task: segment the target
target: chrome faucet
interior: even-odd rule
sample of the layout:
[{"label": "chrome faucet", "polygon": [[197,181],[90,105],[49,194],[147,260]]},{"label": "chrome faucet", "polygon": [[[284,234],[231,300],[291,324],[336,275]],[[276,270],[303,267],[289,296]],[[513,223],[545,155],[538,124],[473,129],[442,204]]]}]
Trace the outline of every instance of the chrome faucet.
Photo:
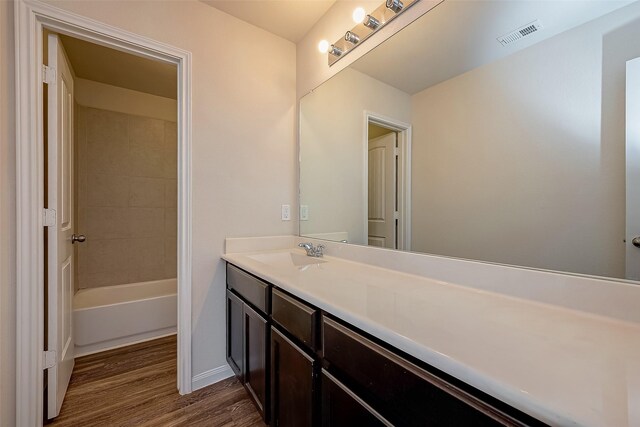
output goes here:
[{"label": "chrome faucet", "polygon": [[297,246],[304,248],[306,252],[307,256],[314,257],[319,257],[317,258],[323,257],[323,251],[325,248],[325,246],[321,244],[317,246],[315,246],[311,243],[301,243]]}]

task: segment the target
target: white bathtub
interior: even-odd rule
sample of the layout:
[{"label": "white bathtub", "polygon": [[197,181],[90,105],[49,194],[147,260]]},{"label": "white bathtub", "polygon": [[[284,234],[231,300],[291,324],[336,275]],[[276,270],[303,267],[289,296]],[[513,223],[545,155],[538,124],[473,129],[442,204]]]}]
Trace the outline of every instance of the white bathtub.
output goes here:
[{"label": "white bathtub", "polygon": [[74,297],[74,332],[76,357],[161,337],[176,333],[177,317],[177,283],[176,278],[156,281],[78,290]]}]

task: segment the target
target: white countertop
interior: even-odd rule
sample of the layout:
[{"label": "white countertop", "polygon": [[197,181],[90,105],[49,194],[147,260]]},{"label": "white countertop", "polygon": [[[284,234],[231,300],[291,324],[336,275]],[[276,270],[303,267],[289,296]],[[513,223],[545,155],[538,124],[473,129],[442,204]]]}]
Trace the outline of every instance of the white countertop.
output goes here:
[{"label": "white countertop", "polygon": [[262,278],[411,355],[547,423],[554,425],[615,426],[640,426],[640,324],[632,323],[440,281],[327,256],[322,264],[310,265],[303,269],[276,263],[261,262],[253,258],[257,254],[304,252],[296,249],[225,254],[224,259]]}]

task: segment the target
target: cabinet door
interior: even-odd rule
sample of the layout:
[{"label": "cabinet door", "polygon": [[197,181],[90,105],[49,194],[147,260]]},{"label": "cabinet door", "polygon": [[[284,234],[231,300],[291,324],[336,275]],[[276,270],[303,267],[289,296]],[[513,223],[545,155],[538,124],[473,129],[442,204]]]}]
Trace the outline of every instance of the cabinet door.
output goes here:
[{"label": "cabinet door", "polygon": [[345,386],[323,369],[321,377],[322,401],[322,427],[340,427],[363,426],[377,427],[392,426],[388,421],[383,418]]},{"label": "cabinet door", "polygon": [[243,368],[244,340],[244,327],[243,323],[244,319],[243,312],[244,303],[235,295],[231,291],[227,290],[226,296],[227,336],[226,357],[229,364],[238,378],[242,381],[244,374]]},{"label": "cabinet door", "polygon": [[271,371],[272,427],[305,427],[313,425],[315,392],[314,375],[315,363],[313,359],[272,326],[271,339]]},{"label": "cabinet door", "polygon": [[244,378],[245,386],[251,395],[258,410],[266,421],[268,420],[267,403],[267,395],[268,373],[267,364],[269,337],[268,321],[246,304],[244,304]]}]

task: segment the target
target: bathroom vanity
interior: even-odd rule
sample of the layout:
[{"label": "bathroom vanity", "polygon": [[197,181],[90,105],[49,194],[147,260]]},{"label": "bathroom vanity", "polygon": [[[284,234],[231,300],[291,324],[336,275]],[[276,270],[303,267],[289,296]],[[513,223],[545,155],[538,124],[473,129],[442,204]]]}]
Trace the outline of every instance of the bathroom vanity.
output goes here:
[{"label": "bathroom vanity", "polygon": [[[227,267],[227,358],[238,378],[242,381],[261,415],[273,426],[347,426],[356,425],[377,426],[472,425],[477,426],[518,425],[542,425],[538,421],[455,379],[344,322],[337,318],[228,262]],[[311,269],[326,261],[286,252],[272,255],[272,259],[292,257],[298,258],[291,263],[302,263]]]},{"label": "bathroom vanity", "polygon": [[[266,249],[254,246],[252,250],[226,254],[227,268],[227,358],[267,422],[272,426],[409,425],[634,425],[633,396],[640,386],[640,330],[638,324],[470,287],[337,257],[311,258],[298,249]],[[352,251],[365,251],[373,248],[342,246]],[[611,362],[623,376],[610,375]],[[335,253],[340,244],[329,244],[329,250]]]},{"label": "bathroom vanity", "polygon": [[[275,425],[477,425],[640,426],[640,253],[639,138],[640,51],[636,43],[640,19],[640,2],[444,2],[301,97],[299,103],[300,237],[227,239],[228,359],[265,418]],[[305,242],[326,245],[328,257],[308,258],[296,245]]]}]

